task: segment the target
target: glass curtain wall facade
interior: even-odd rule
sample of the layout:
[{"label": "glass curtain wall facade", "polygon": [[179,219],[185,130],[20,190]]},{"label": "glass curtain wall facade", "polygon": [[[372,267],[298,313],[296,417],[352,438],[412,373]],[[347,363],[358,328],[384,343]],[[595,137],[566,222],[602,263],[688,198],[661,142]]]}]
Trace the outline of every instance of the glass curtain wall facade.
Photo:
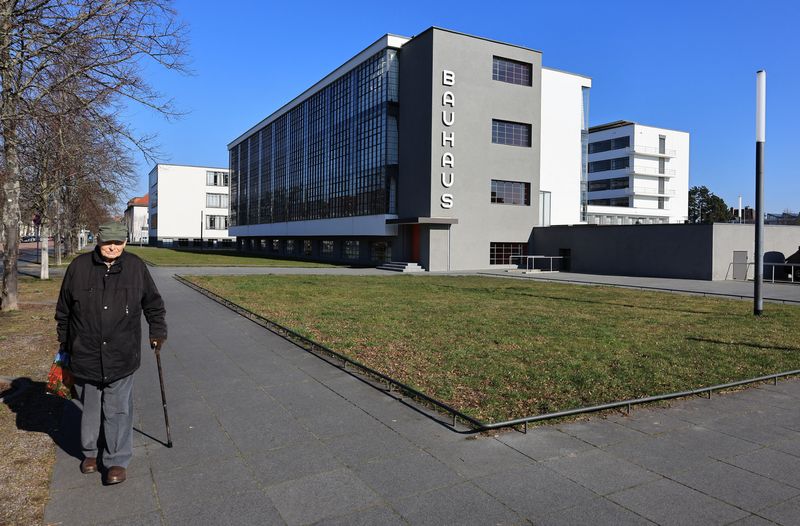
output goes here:
[{"label": "glass curtain wall facade", "polygon": [[385,49],[374,55],[343,76],[314,94],[230,149],[230,225],[236,226],[394,213],[398,156],[397,143],[398,59],[396,49]]}]

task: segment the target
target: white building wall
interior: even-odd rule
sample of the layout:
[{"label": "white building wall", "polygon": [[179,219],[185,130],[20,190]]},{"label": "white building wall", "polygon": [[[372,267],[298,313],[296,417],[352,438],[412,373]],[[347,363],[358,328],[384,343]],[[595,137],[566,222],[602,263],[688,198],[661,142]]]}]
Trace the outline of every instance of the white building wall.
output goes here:
[{"label": "white building wall", "polygon": [[229,186],[207,186],[207,171],[214,171],[228,173],[228,169],[223,168],[157,164],[150,173],[150,236],[157,238],[159,242],[170,239],[201,239],[201,211],[203,215],[202,239],[231,239],[228,230],[211,230],[207,228],[206,217],[210,215],[229,216],[229,206],[225,208],[211,208],[206,206],[208,194],[220,194],[229,195]]},{"label": "white building wall", "polygon": [[129,234],[129,239],[131,243],[147,242],[148,238],[148,206],[129,206],[125,212],[125,219]]},{"label": "white building wall", "polygon": [[[645,223],[656,222],[683,223],[688,217],[689,141],[689,134],[685,132],[632,123],[628,125],[589,133],[589,143],[619,137],[630,136],[630,148],[589,154],[589,162],[628,156],[630,160],[629,168],[587,174],[589,181],[630,176],[630,187],[625,189],[589,192],[589,199],[603,199],[630,196],[632,208],[588,205],[589,222],[603,224],[621,224],[635,222],[640,218],[646,218]],[[660,135],[666,138],[665,155],[658,155]],[[664,158],[665,174],[659,174],[659,158]],[[659,188],[659,177],[664,177],[664,189]],[[659,197],[663,197],[664,207],[659,209]]]},{"label": "white building wall", "polygon": [[[580,222],[580,191],[582,152],[581,135],[583,88],[591,88],[591,79],[582,76],[545,68],[542,68],[541,152],[540,191],[551,192],[551,206],[550,225],[576,224]],[[531,196],[533,200],[539,196]]]}]

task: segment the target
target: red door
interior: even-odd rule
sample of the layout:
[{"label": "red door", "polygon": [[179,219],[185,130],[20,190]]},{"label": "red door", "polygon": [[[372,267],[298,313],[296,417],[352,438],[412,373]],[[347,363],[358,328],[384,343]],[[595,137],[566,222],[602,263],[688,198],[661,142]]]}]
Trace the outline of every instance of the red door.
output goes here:
[{"label": "red door", "polygon": [[411,227],[411,262],[419,263],[420,259],[420,224],[412,224]]}]

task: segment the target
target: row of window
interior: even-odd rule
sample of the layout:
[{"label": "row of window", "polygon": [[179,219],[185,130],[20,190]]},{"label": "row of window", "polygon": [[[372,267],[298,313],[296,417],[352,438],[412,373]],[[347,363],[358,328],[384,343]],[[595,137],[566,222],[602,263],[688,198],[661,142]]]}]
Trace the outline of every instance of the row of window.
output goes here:
[{"label": "row of window", "polygon": [[[352,260],[359,260],[363,242],[359,240],[344,240],[339,242],[338,249],[335,240],[285,239],[251,238],[239,238],[240,248],[246,251],[256,251],[289,256],[296,256],[313,257],[315,253],[315,243],[319,257],[326,258]],[[369,241],[370,261],[383,262],[391,260],[392,244],[388,241]]]},{"label": "row of window", "polygon": [[624,136],[611,139],[593,142],[588,144],[588,153],[590,154],[626,148],[630,146],[630,136]]},{"label": "row of window", "polygon": [[588,172],[590,173],[613,170],[628,168],[630,165],[630,158],[627,156],[618,158],[595,161],[588,162]]},{"label": "row of window", "polygon": [[620,177],[618,178],[606,179],[588,182],[588,192],[622,189],[629,187],[629,177]]},{"label": "row of window", "polygon": [[623,198],[600,199],[591,199],[587,201],[589,205],[603,206],[626,207],[630,207],[630,201],[629,197],[621,197]]},{"label": "row of window", "polygon": [[512,256],[525,255],[527,244],[522,242],[490,242],[490,264],[501,264],[506,265],[519,262],[520,260],[512,261]]}]

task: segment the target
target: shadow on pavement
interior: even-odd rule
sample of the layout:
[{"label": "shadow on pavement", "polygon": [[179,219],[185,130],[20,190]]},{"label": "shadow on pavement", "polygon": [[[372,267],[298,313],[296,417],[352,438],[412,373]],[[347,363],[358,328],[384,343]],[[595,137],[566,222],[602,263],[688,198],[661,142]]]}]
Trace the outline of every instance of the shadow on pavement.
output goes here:
[{"label": "shadow on pavement", "polygon": [[16,416],[16,423],[17,429],[31,432],[48,434],[57,446],[70,455],[78,459],[82,459],[79,436],[81,412],[76,405],[61,398],[47,393],[45,382],[30,381],[29,385],[25,391],[4,403]]}]

